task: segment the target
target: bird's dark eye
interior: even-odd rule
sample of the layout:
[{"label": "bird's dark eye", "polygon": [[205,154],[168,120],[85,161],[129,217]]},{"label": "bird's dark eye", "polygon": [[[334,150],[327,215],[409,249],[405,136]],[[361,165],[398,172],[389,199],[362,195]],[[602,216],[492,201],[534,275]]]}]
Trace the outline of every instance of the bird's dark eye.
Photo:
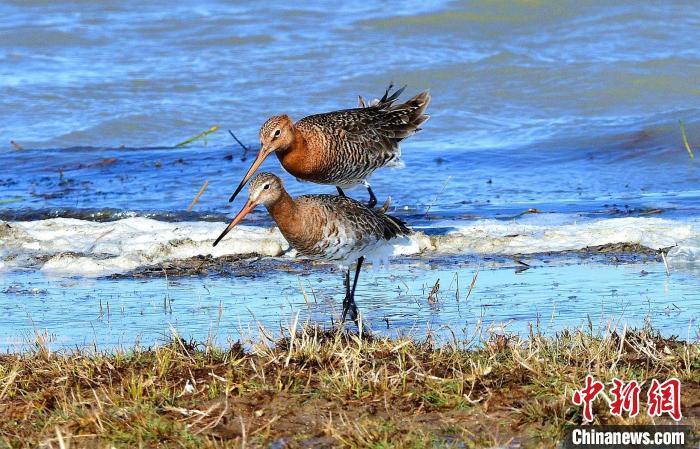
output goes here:
[{"label": "bird's dark eye", "polygon": [[269,184],[265,184],[263,188],[266,190],[269,189],[270,185]]},{"label": "bird's dark eye", "polygon": [[282,130],[278,129],[274,131],[273,137],[275,137],[275,138],[280,136],[281,132],[281,131]]}]

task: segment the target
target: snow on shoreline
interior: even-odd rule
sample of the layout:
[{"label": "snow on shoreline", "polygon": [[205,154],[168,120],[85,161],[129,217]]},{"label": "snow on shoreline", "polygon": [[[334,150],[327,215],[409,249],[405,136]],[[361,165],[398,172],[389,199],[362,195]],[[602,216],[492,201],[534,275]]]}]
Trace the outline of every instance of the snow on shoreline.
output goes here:
[{"label": "snow on shoreline", "polygon": [[[38,268],[51,275],[96,277],[128,272],[143,266],[198,256],[221,256],[253,253],[264,256],[281,257],[288,246],[278,229],[243,226],[236,227],[216,248],[211,245],[226,224],[213,222],[167,222],[141,217],[132,217],[110,222],[99,222],[65,218],[5,223],[0,222],[0,271],[23,267]],[[700,226],[698,222],[646,217],[613,218],[578,222],[573,218],[555,222],[534,219],[519,221],[479,220],[460,226],[445,234],[429,236],[418,230],[407,245],[394,247],[394,255],[441,254],[456,254],[460,253],[509,255],[576,250],[590,246],[618,243],[634,243],[655,249],[673,247],[669,252],[669,262],[684,264],[700,263]]]}]

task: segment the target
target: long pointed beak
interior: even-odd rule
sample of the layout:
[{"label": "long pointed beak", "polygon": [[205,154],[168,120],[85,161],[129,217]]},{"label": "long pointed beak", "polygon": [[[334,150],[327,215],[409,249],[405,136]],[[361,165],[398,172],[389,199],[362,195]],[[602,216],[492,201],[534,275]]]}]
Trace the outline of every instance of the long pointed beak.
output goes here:
[{"label": "long pointed beak", "polygon": [[248,201],[241,210],[227,227],[214,242],[212,246],[215,246],[249,213],[258,205],[249,199]]},{"label": "long pointed beak", "polygon": [[265,147],[262,147],[259,152],[258,155],[235,191],[230,198],[228,202],[233,202],[236,197],[240,192],[248,181],[270,153],[271,153],[275,150],[266,149]]}]

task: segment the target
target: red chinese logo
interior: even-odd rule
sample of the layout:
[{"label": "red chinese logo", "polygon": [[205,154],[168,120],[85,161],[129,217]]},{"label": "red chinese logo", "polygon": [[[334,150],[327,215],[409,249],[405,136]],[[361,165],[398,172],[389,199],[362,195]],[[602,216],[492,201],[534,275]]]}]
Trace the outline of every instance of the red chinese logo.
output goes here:
[{"label": "red chinese logo", "polygon": [[621,416],[623,411],[628,412],[629,416],[632,417],[636,416],[639,412],[639,396],[641,388],[637,381],[633,380],[628,383],[626,383],[614,377],[613,382],[613,388],[609,391],[613,397],[612,401],[610,403],[610,411],[613,416]]},{"label": "red chinese logo", "polygon": [[664,413],[668,413],[675,421],[679,421],[682,417],[680,402],[680,391],[681,385],[679,379],[673,378],[661,383],[654,379],[652,381],[647,395],[648,401],[648,412],[650,416],[660,416]]},{"label": "red chinese logo", "polygon": [[[676,421],[681,420],[682,416],[680,401],[681,393],[681,384],[678,379],[673,378],[661,383],[653,378],[647,391],[647,414],[652,417],[667,414]],[[627,382],[614,378],[609,392],[611,396],[609,403],[610,413],[614,416],[622,416],[625,411],[629,417],[637,416],[640,408],[640,400],[641,385],[635,380]],[[573,404],[583,406],[583,420],[591,423],[594,419],[593,402],[606,387],[603,383],[594,379],[592,375],[587,375],[582,389],[573,392]]]},{"label": "red chinese logo", "polygon": [[593,421],[594,417],[592,410],[592,402],[604,388],[604,384],[600,381],[596,381],[591,375],[587,375],[585,381],[585,386],[583,389],[575,391],[573,395],[573,403],[576,405],[583,405],[583,416],[585,421],[589,422]]}]

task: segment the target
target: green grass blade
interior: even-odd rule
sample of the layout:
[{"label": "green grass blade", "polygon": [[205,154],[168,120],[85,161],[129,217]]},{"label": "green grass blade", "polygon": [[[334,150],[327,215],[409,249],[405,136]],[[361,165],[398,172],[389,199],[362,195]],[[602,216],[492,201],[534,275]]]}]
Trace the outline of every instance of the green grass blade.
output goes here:
[{"label": "green grass blade", "polygon": [[23,199],[23,197],[15,196],[17,197],[13,197],[2,199],[0,199],[0,205],[8,204],[22,201]]},{"label": "green grass blade", "polygon": [[687,151],[691,159],[694,159],[694,155],[691,148],[690,147],[687,137],[684,124],[681,120],[679,123],[681,131],[684,144]]},{"label": "green grass blade", "polygon": [[175,147],[182,147],[187,145],[206,136],[215,132],[219,129],[219,125],[214,125],[209,129],[202,132],[186,140],[175,145]]}]

